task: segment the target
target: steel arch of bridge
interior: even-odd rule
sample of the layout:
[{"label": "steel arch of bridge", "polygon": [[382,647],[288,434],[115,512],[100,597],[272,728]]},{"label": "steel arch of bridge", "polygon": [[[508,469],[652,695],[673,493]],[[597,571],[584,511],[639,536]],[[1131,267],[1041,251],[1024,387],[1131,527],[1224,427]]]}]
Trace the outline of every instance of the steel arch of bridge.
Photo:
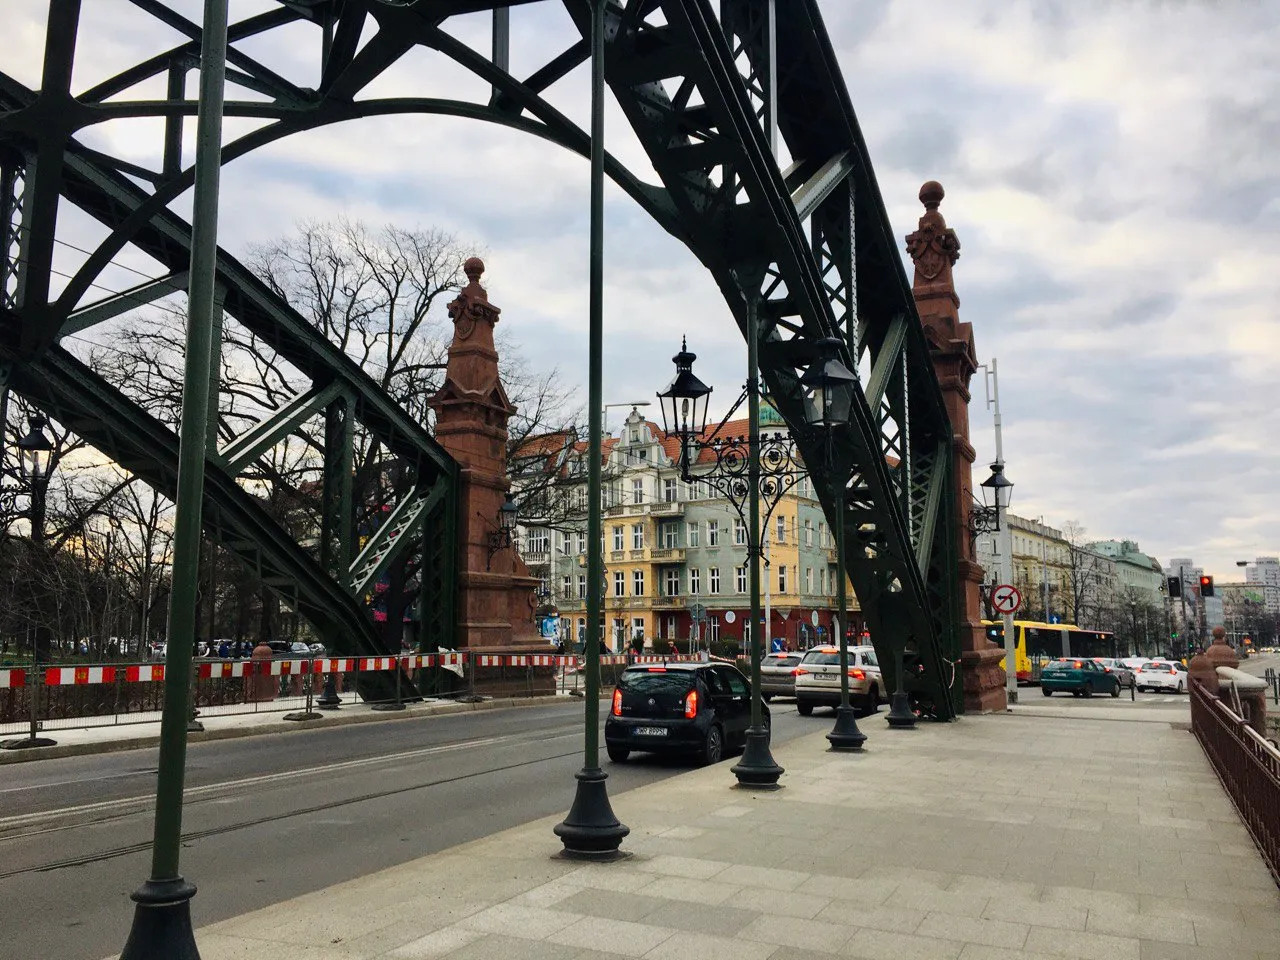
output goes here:
[{"label": "steel arch of bridge", "polygon": [[[909,682],[946,719],[961,709],[955,581],[956,535],[949,421],[874,173],[816,0],[607,0],[605,78],[662,182],[647,183],[609,155],[605,173],[710,270],[745,336],[749,308],[759,309],[761,375],[815,479],[827,516],[846,529],[846,566],[887,673],[896,650],[912,644],[923,670]],[[42,87],[33,91],[0,71],[0,220],[6,256],[0,262],[0,371],[8,363],[12,387],[165,493],[173,493],[177,437],[63,350],[59,338],[185,283],[191,226],[167,209],[193,182],[181,154],[183,122],[197,111],[185,79],[198,65],[201,30],[163,0],[129,0],[135,8],[188,40],[75,94],[71,90],[80,1],[50,4]],[[588,60],[589,7],[585,0],[279,0],[278,7],[231,24],[226,116],[261,120],[261,127],[223,145],[223,163],[290,134],[352,119],[395,114],[439,114],[483,120],[533,134],[586,156],[589,136],[545,97],[549,87]],[[358,419],[408,466],[412,489],[402,504],[431,572],[423,597],[444,637],[452,628],[452,552],[457,467],[359,368],[233,258],[220,250],[217,277],[226,312],[259,335],[313,381],[292,414],[326,413],[325,551],[320,563],[307,556],[236,483],[234,475],[295,422],[280,414],[253,432],[257,440],[207,457],[206,527],[328,634],[374,649],[378,642],[348,568],[350,545],[342,540],[352,418]],[[820,441],[806,430],[799,374],[810,344],[832,334],[844,338],[846,365],[864,372],[849,425],[832,446],[834,470],[827,470]],[[368,85],[417,47],[466,68],[490,86],[489,99],[364,98]],[[510,7],[561,4],[580,35],[524,77],[509,69]],[[49,293],[60,200],[84,210],[111,230],[56,298]],[[93,123],[143,117],[163,119],[155,169],[88,147],[75,135]],[[113,258],[128,246],[143,249],[170,273],[117,296],[88,305],[88,293]],[[308,85],[286,78],[236,45],[249,40],[294,43],[300,24],[315,33]],[[450,18],[492,10],[492,46],[478,50],[450,33]],[[138,87],[159,77],[167,82],[164,100],[137,97]],[[387,563],[411,539],[374,552]],[[831,475],[851,478],[841,494],[826,481]],[[778,144],[792,162],[780,167]]]}]

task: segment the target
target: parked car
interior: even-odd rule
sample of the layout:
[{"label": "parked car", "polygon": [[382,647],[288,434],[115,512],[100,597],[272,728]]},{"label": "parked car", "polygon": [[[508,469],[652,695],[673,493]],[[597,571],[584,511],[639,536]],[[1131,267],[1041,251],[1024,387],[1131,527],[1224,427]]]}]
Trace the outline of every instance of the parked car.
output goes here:
[{"label": "parked car", "polygon": [[1117,675],[1106,671],[1102,666],[1092,660],[1084,658],[1059,658],[1045,664],[1041,673],[1040,682],[1043,695],[1047,697],[1056,692],[1070,692],[1074,696],[1090,697],[1095,693],[1109,693],[1113,697],[1119,697],[1120,687]]},{"label": "parked car", "polygon": [[1096,657],[1092,660],[1104,667],[1107,672],[1112,672],[1116,674],[1121,688],[1128,689],[1134,687],[1134,671],[1121,660],[1116,658]]},{"label": "parked car", "polygon": [[1153,691],[1170,690],[1177,693],[1183,693],[1188,687],[1188,674],[1186,668],[1180,663],[1161,660],[1151,660],[1135,673],[1135,681],[1138,690],[1149,690]]},{"label": "parked car", "polygon": [[[815,706],[837,707],[840,702],[840,652],[838,646],[818,646],[807,651],[800,662],[795,679],[795,695],[799,714],[806,716],[811,714]],[[849,694],[851,701],[859,705],[867,712],[875,712],[883,695],[884,683],[874,649],[870,646],[848,647]]]},{"label": "parked car", "polygon": [[[750,723],[750,691],[748,679],[733,665],[713,663],[670,663],[630,666],[620,674],[604,729],[607,754],[613,762],[625,762],[633,751],[695,756],[707,765],[720,762],[726,750],[745,744],[745,735]],[[769,708],[763,705],[765,725],[769,725]]]},{"label": "parked car", "polygon": [[802,654],[798,652],[779,652],[766,655],[761,662],[761,693],[764,700],[768,701],[774,696],[784,696],[791,697],[795,695],[795,683],[797,668],[801,661]]}]

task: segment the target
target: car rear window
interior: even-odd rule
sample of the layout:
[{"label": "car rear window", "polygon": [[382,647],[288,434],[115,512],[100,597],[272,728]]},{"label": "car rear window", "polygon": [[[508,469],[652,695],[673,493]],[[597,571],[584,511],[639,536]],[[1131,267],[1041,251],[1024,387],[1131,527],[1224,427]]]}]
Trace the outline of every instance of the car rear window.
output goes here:
[{"label": "car rear window", "polygon": [[1043,670],[1047,672],[1052,671],[1057,671],[1072,669],[1072,662],[1068,661],[1055,661],[1050,662],[1043,667]]},{"label": "car rear window", "polygon": [[800,657],[797,655],[770,655],[766,662],[774,666],[794,666],[800,662]]},{"label": "car rear window", "polygon": [[839,664],[840,660],[840,656],[838,652],[827,652],[811,651],[803,657],[803,662],[809,664]]},{"label": "car rear window", "polygon": [[681,694],[691,687],[694,673],[686,671],[675,671],[671,672],[643,670],[636,671],[628,670],[623,672],[619,679],[618,687],[626,693],[653,695],[658,694]]}]

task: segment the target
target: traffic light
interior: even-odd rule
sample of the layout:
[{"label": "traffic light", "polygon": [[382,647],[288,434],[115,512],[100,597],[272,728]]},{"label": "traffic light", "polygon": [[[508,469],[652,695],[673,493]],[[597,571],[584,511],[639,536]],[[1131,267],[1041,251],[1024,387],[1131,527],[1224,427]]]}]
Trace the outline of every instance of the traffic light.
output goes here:
[{"label": "traffic light", "polygon": [[1199,578],[1201,597],[1214,597],[1214,584],[1212,576],[1203,575]]},{"label": "traffic light", "polygon": [[1167,590],[1169,598],[1179,598],[1182,596],[1181,581],[1180,577],[1167,577]]}]

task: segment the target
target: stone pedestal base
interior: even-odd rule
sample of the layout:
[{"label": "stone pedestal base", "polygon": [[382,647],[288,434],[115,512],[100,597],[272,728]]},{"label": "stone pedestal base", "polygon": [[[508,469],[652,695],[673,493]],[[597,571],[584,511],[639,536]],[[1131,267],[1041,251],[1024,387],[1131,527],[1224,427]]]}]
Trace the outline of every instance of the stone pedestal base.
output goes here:
[{"label": "stone pedestal base", "polygon": [[993,646],[989,649],[966,651],[961,654],[960,667],[962,678],[965,712],[972,713],[1003,712],[1006,708],[1005,675],[999,664],[1004,655],[1003,649]]}]

